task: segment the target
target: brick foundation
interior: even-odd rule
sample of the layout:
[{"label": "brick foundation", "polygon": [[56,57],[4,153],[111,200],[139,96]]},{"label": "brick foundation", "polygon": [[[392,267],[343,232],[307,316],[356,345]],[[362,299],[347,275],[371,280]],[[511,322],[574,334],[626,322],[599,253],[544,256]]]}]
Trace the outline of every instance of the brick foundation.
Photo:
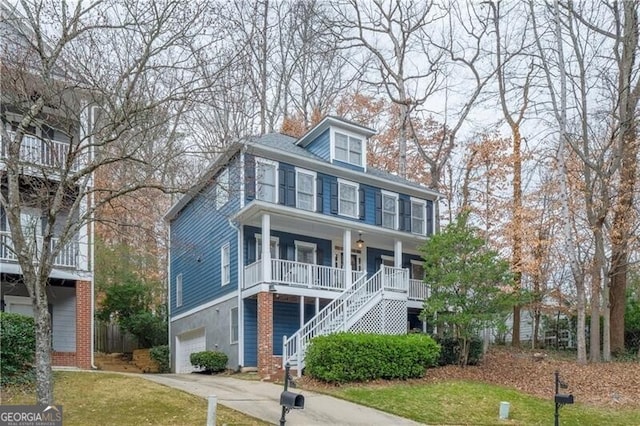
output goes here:
[{"label": "brick foundation", "polygon": [[76,352],[60,352],[52,351],[52,365],[57,366],[67,366],[76,367]]},{"label": "brick foundation", "polygon": [[273,347],[273,293],[262,292],[257,295],[257,324],[258,346],[258,352],[257,356],[258,362],[258,374],[263,378],[269,379],[274,374],[278,371],[279,364],[274,366]]},{"label": "brick foundation", "polygon": [[92,315],[91,308],[91,282],[87,281],[76,281],[76,343],[75,364],[78,368],[87,369],[91,369],[91,341],[92,337],[91,322]]}]

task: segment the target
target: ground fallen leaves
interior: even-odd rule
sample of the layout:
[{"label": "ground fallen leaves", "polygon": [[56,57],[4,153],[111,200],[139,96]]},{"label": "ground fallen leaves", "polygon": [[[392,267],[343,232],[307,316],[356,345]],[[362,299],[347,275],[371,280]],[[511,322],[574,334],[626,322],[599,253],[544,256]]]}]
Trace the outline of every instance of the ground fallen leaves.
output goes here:
[{"label": "ground fallen leaves", "polygon": [[485,382],[514,388],[525,393],[547,399],[553,399],[555,391],[554,384],[554,371],[559,371],[561,378],[568,384],[568,388],[560,391],[560,393],[572,393],[576,401],[590,405],[616,407],[640,408],[640,362],[637,361],[579,364],[574,359],[551,352],[524,350],[496,347],[487,353],[480,365],[467,367],[449,366],[429,369],[424,380],[428,382],[435,382],[454,379]]}]

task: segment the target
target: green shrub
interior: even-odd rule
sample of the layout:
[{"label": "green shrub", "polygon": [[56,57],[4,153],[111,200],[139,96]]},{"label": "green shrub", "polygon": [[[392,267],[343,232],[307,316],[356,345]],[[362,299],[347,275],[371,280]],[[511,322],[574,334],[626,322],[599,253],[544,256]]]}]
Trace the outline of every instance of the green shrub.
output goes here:
[{"label": "green shrub", "polygon": [[222,352],[214,351],[201,351],[203,352],[192,353],[190,356],[190,361],[193,366],[204,369],[204,372],[209,374],[226,370],[225,369],[228,361],[228,356]]},{"label": "green shrub", "polygon": [[18,314],[0,312],[0,384],[19,384],[33,381],[35,376],[33,366],[35,355],[35,324],[33,318]]},{"label": "green shrub", "polygon": [[157,363],[159,367],[159,373],[166,373],[170,372],[170,350],[168,345],[163,345],[152,347],[149,352],[151,359]]},{"label": "green shrub", "polygon": [[440,346],[429,336],[421,334],[395,335],[361,334],[353,333],[340,333],[324,336],[320,336],[313,339],[306,353],[306,373],[313,377],[327,382],[338,383],[384,379],[405,379],[422,377],[427,367],[435,366],[439,356]]},{"label": "green shrub", "polygon": [[[438,360],[438,366],[451,365],[456,365],[460,363],[460,360],[462,343],[460,339],[451,337],[435,337],[436,342],[441,346],[440,356]],[[477,365],[483,357],[483,346],[482,341],[478,338],[471,338],[470,343],[468,365]]]}]

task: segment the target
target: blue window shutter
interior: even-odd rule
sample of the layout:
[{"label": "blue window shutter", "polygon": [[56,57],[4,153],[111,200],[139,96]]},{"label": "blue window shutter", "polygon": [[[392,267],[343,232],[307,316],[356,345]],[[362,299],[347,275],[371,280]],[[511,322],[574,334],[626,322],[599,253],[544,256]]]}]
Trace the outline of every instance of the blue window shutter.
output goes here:
[{"label": "blue window shutter", "polygon": [[255,191],[256,187],[255,176],[255,156],[247,154],[245,157],[245,176],[246,180],[245,185],[245,191],[247,200],[251,200],[255,199]]},{"label": "blue window shutter", "polygon": [[404,219],[405,215],[405,206],[404,201],[401,197],[398,201],[398,218],[399,230],[404,231],[405,229],[405,223]]},{"label": "blue window shutter", "polygon": [[400,201],[404,206],[404,215],[400,217],[400,221],[405,223],[403,228],[401,224],[401,226],[403,230],[407,231],[411,231],[411,204],[410,199],[401,199]]},{"label": "blue window shutter", "polygon": [[338,184],[336,180],[332,180],[334,181],[331,181],[330,190],[330,195],[331,205],[330,210],[332,214],[337,214],[338,212]]},{"label": "blue window shutter", "polygon": [[256,260],[256,242],[255,238],[252,236],[245,240],[246,242],[247,257],[246,255],[247,262],[247,266],[255,262]]},{"label": "blue window shutter", "polygon": [[282,167],[281,166],[278,170],[278,188],[279,186],[278,200],[279,204],[285,205],[286,203],[286,197],[287,193],[286,188],[286,170]]},{"label": "blue window shutter", "polygon": [[382,201],[381,192],[376,190],[375,195],[375,224],[379,226],[383,225],[382,224]]},{"label": "blue window shutter", "polygon": [[316,191],[316,211],[322,213],[323,211],[323,180],[321,176],[317,176],[316,185],[317,186]]},{"label": "blue window shutter", "polygon": [[426,205],[426,227],[427,225],[426,234],[429,235],[433,235],[433,201],[429,200],[427,200]]},{"label": "blue window shutter", "polygon": [[293,207],[297,206],[296,205],[296,193],[295,170],[292,168],[287,168],[286,171],[286,198],[285,205]]},{"label": "blue window shutter", "polygon": [[365,193],[364,189],[360,188],[359,191],[359,219],[364,221],[365,217]]}]

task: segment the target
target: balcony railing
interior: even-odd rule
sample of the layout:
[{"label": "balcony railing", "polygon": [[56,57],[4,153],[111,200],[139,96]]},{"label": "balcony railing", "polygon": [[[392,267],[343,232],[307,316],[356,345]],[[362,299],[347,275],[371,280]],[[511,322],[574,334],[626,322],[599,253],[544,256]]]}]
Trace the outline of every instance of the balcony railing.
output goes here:
[{"label": "balcony railing", "polygon": [[[302,287],[325,290],[342,291],[346,289],[346,270],[342,269],[325,266],[278,259],[271,259],[271,282],[277,284],[298,287]],[[244,288],[247,289],[264,282],[262,259],[245,267],[244,276]],[[352,283],[365,274],[364,272],[358,271],[352,271]]]},{"label": "balcony railing", "polygon": [[[30,164],[58,169],[63,169],[67,167],[69,145],[68,143],[37,137],[30,135],[24,135],[22,141],[20,149],[20,161]],[[7,132],[9,139],[2,138],[1,157],[6,158],[8,154],[8,142],[15,137],[15,132],[9,131]],[[70,170],[74,171],[78,169],[78,163],[77,159],[71,165]]]},{"label": "balcony railing", "polygon": [[[54,260],[53,266],[64,267],[77,267],[78,246],[77,242],[72,242],[61,247],[60,251]],[[13,249],[13,243],[9,232],[0,232],[0,261],[17,261],[17,257]],[[40,254],[43,241],[42,237],[38,237],[36,241],[37,243],[37,253]],[[52,250],[56,248],[59,244],[59,239],[54,237],[51,241]]]},{"label": "balcony railing", "polygon": [[422,280],[414,279],[410,279],[409,284],[408,299],[414,301],[423,301],[428,298],[430,293],[429,288],[426,283]]}]

